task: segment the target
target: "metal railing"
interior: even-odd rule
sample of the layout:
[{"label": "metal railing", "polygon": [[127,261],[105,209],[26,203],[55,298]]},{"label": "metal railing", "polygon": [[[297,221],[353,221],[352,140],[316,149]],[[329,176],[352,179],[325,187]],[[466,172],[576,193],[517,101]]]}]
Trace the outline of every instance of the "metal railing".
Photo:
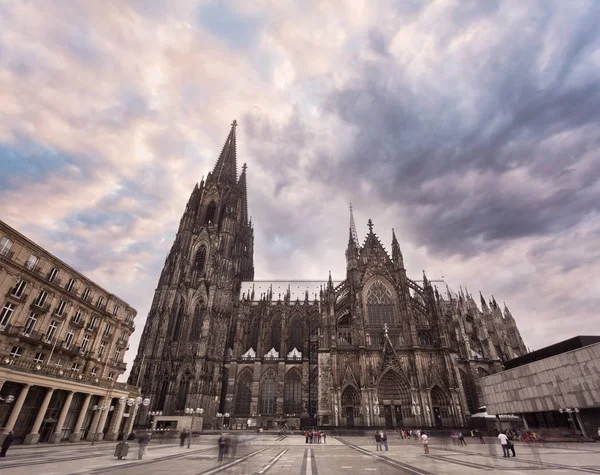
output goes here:
[{"label": "metal railing", "polygon": [[49,366],[31,361],[17,359],[6,356],[0,360],[0,367],[6,367],[12,370],[16,370],[28,373],[41,374],[59,378],[59,379],[85,383],[104,388],[112,388],[127,391],[131,393],[139,393],[139,388],[135,386],[123,383],[101,380],[96,377],[81,374],[75,371],[58,367]]}]

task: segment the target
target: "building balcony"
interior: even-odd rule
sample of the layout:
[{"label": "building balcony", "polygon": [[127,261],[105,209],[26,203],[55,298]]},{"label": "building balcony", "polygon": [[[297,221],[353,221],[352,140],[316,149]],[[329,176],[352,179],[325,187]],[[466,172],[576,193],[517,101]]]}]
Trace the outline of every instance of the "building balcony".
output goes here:
[{"label": "building balcony", "polygon": [[8,250],[9,251],[1,252],[0,253],[0,258],[3,259],[10,261],[13,259],[14,255],[14,251]]},{"label": "building balcony", "polygon": [[23,292],[19,295],[18,296],[12,293],[14,289],[10,289],[6,294],[6,298],[11,301],[14,302],[18,303],[22,303],[26,301],[29,295],[29,294]]},{"label": "building balcony", "polygon": [[24,373],[37,374],[42,374],[57,378],[57,379],[74,381],[108,389],[113,388],[119,390],[127,391],[131,393],[139,393],[138,388],[134,386],[107,380],[101,380],[97,377],[89,375],[85,375],[66,369],[58,368],[54,366],[49,366],[29,360],[18,359],[14,359],[8,356],[0,360],[0,367],[9,367],[13,371],[20,371]]},{"label": "building balcony", "polygon": [[22,330],[22,327],[18,327],[14,325],[10,325],[0,326],[0,332],[8,336],[18,336],[20,331]]},{"label": "building balcony", "polygon": [[35,302],[33,302],[30,307],[30,311],[32,311],[36,313],[43,314],[47,313],[50,309],[50,303],[39,304]]},{"label": "building balcony", "polygon": [[44,334],[38,331],[34,331],[27,333],[21,330],[20,335],[19,335],[21,339],[28,341],[32,343],[38,343],[43,340]]},{"label": "building balcony", "polygon": [[70,322],[72,326],[80,328],[83,328],[85,322],[81,319],[78,321],[73,320],[75,319],[71,319],[71,322]]},{"label": "building balcony", "polygon": [[69,311],[64,310],[60,313],[57,313],[58,308],[57,310],[56,308],[52,314],[53,317],[55,317],[59,319],[63,319],[67,316],[68,312]]},{"label": "building balcony", "polygon": [[127,367],[127,364],[124,362],[118,362],[116,366],[119,371],[126,371]]}]

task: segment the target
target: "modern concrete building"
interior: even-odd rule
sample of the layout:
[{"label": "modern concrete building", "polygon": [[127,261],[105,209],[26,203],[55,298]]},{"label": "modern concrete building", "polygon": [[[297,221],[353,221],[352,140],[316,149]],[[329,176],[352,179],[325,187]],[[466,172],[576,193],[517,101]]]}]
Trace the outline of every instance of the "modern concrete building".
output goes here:
[{"label": "modern concrete building", "polygon": [[563,428],[581,432],[583,436],[596,437],[600,428],[600,336],[578,336],[507,361],[504,365],[506,370],[480,379],[488,413],[497,415],[502,414],[517,414],[521,416],[526,429],[544,429]]},{"label": "modern concrete building", "polygon": [[125,302],[93,282],[0,220],[0,439],[13,430],[16,440],[29,444],[43,442],[76,441],[83,437],[116,439],[120,432],[128,428],[126,408],[136,409],[140,402],[138,388],[116,381],[127,368],[123,360],[134,325],[136,311]]}]

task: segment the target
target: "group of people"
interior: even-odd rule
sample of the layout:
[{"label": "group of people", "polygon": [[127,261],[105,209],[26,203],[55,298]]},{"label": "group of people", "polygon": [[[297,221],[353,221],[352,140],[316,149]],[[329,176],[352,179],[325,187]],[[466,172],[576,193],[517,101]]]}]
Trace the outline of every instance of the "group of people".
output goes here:
[{"label": "group of people", "polygon": [[413,430],[395,429],[396,434],[398,438],[405,439],[411,439],[417,440],[419,439],[421,434],[419,430]]},{"label": "group of people", "polygon": [[383,451],[383,447],[385,447],[385,451],[388,451],[388,439],[387,435],[385,431],[376,431],[374,435],[375,440],[376,444],[376,450],[379,451]]},{"label": "group of people", "polygon": [[305,430],[304,435],[305,439],[305,443],[311,443],[311,444],[315,443],[319,444],[322,443],[326,443],[326,434],[324,431],[311,429],[312,430]]},{"label": "group of people", "polygon": [[[418,429],[416,430],[409,430],[397,429],[396,432],[400,438],[405,439],[410,439],[421,440],[424,448],[424,453],[427,454],[429,453],[429,437],[427,433]],[[377,431],[374,433],[374,437],[376,445],[376,451],[384,451],[382,450],[388,451],[388,437],[386,431]]]},{"label": "group of people", "polygon": [[461,445],[467,446],[466,442],[464,438],[464,433],[461,431],[457,432],[451,432],[450,436],[452,440],[453,445],[458,445],[463,446]]},{"label": "group of people", "polygon": [[503,457],[510,457],[510,453],[512,450],[512,456],[516,457],[514,445],[515,436],[512,431],[506,430],[498,435],[498,440],[499,438],[503,451]]},{"label": "group of people", "polygon": [[218,461],[222,461],[226,457],[235,458],[238,442],[237,436],[227,433],[222,433],[218,440],[218,450],[219,448],[218,457]]}]

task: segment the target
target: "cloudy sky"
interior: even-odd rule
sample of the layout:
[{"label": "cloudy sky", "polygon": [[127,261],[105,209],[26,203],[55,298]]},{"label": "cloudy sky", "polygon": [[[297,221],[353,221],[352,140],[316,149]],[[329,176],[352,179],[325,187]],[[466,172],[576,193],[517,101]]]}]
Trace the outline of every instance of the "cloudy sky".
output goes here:
[{"label": "cloudy sky", "polygon": [[255,278],[309,278],[344,277],[349,202],[353,203],[360,237],[365,236],[367,219],[373,219],[375,232],[389,248],[393,226],[401,244],[409,274],[418,279],[425,268],[430,278],[444,278],[453,290],[462,286],[508,304],[528,346],[534,349],[574,335],[598,333],[600,318],[600,4],[594,0],[486,1],[365,0],[341,1],[84,1],[2,0],[0,10],[0,218],[139,309],[137,329],[126,361],[132,361],[162,265],[192,188],[212,168],[234,118],[238,120],[238,162],[247,162],[250,210],[255,226]]}]

